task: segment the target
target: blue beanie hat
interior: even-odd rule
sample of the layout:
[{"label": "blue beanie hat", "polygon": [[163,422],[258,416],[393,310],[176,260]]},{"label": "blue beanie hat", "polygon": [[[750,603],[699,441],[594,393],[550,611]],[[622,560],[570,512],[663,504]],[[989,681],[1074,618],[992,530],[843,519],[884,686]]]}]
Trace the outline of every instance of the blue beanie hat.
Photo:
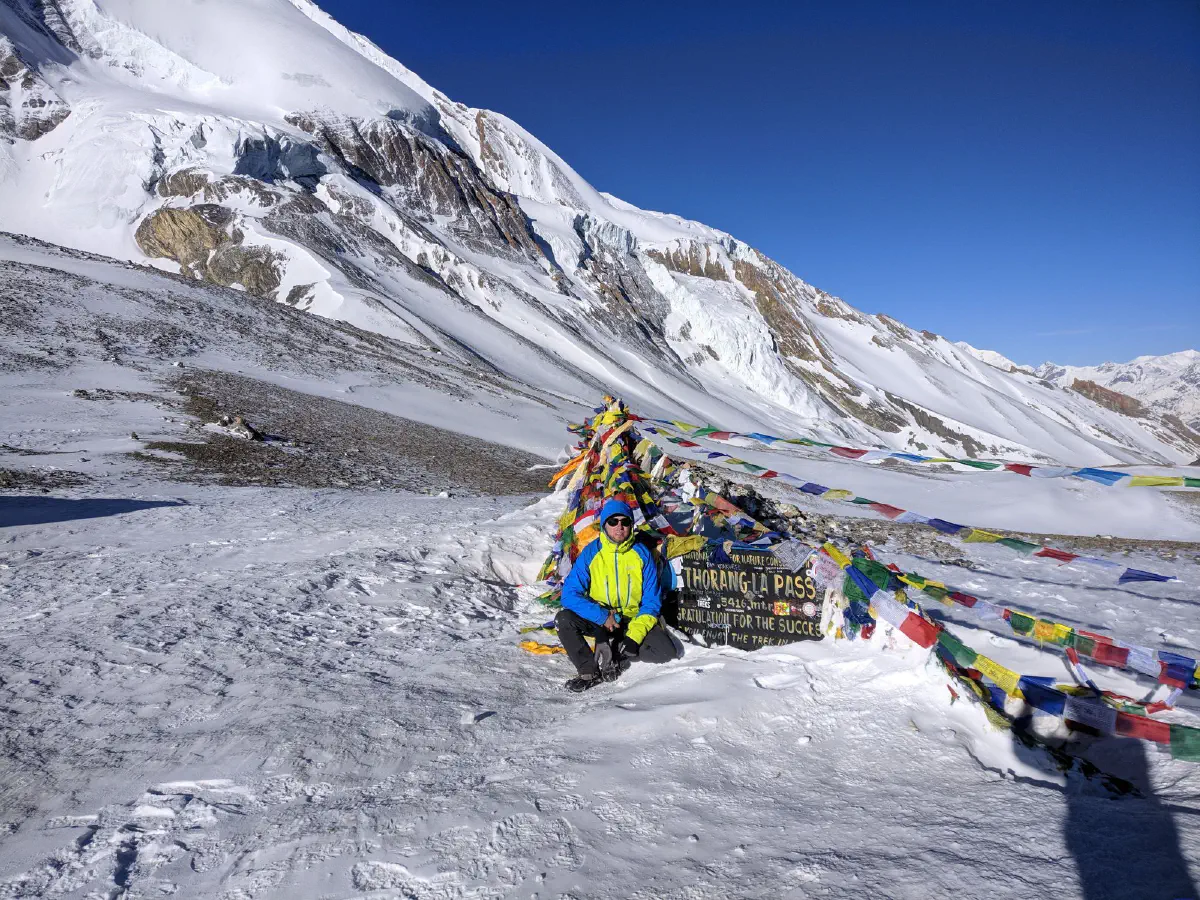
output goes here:
[{"label": "blue beanie hat", "polygon": [[628,504],[615,498],[609,498],[602,506],[599,522],[603,526],[612,515],[623,515],[632,518],[632,511]]}]

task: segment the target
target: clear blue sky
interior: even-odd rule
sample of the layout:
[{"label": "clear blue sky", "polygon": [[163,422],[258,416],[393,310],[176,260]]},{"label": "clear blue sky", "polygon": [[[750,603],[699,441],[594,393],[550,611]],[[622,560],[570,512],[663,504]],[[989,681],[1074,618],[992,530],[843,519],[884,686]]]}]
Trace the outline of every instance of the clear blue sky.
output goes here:
[{"label": "clear blue sky", "polygon": [[913,326],[1003,352],[1020,362],[1096,363],[1200,347],[1200,0],[824,0],[818,3],[710,2],[503,3],[318,0],[331,15],[372,40],[456,101],[505,113],[542,139],[596,187],[644,208],[673,212],[718,227],[762,250],[806,280],[869,312],[887,312]]}]

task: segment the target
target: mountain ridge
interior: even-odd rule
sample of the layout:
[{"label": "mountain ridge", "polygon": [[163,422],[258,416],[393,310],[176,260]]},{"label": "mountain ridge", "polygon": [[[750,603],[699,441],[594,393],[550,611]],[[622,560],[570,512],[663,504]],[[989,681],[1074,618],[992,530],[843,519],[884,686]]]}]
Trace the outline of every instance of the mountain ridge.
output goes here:
[{"label": "mountain ridge", "polygon": [[597,191],[541,141],[501,114],[457,104],[306,0],[214,0],[199,12],[165,14],[149,0],[0,0],[0,70],[13,126],[0,125],[0,229],[160,268],[256,294],[481,365],[550,395],[589,401],[600,389],[621,392],[650,413],[699,418],[737,428],[813,434],[829,440],[953,454],[1072,459],[1083,463],[1188,461],[1200,451],[1192,438],[1159,419],[1131,419],[1023,374],[997,373],[957,345],[883,315],[871,316],[803,281],[733,235],[670,214],[647,212]]}]

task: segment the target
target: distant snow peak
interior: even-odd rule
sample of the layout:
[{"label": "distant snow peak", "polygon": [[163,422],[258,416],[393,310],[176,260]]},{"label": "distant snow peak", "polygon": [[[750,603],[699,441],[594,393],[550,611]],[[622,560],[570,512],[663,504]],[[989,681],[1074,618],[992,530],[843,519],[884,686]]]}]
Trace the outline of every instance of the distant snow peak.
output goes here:
[{"label": "distant snow peak", "polygon": [[1069,386],[1075,381],[1087,381],[1135,398],[1157,415],[1175,417],[1190,430],[1200,432],[1200,351],[1189,349],[1160,356],[1144,355],[1125,363],[1106,362],[1096,366],[1065,366],[1047,362],[1037,368],[1035,375],[1057,385]]}]

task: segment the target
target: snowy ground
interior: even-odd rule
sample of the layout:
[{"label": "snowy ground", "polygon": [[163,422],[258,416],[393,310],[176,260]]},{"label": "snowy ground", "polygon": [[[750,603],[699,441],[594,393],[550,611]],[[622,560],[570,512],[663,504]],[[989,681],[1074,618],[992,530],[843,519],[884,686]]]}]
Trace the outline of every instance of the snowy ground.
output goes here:
[{"label": "snowy ground", "polygon": [[[1146,743],[1124,741],[1110,754],[1113,770],[1142,784],[1146,797],[1110,799],[1094,781],[1061,778],[1042,755],[1023,750],[965,700],[951,705],[944,676],[903,639],[797,645],[754,653],[689,646],[681,659],[657,668],[638,666],[617,684],[577,697],[561,691],[566,661],[528,655],[516,647],[516,627],[540,618],[523,583],[536,572],[559,501],[528,498],[445,499],[389,493],[212,487],[125,480],[119,498],[91,488],[35,498],[0,493],[0,527],[0,540],[0,684],[5,748],[0,774],[0,897],[545,897],[1191,897],[1184,861],[1200,872],[1200,767],[1171,760]],[[1073,591],[1039,569],[1026,604],[1164,643],[1145,623],[1157,622],[1177,645],[1195,646],[1196,599],[1190,584],[1114,591],[1099,585]],[[940,572],[929,562],[900,560],[1004,601],[1019,585],[1002,568]],[[988,651],[1037,675],[1063,672],[1053,657],[996,635]],[[982,647],[984,632],[960,632]]]}]

